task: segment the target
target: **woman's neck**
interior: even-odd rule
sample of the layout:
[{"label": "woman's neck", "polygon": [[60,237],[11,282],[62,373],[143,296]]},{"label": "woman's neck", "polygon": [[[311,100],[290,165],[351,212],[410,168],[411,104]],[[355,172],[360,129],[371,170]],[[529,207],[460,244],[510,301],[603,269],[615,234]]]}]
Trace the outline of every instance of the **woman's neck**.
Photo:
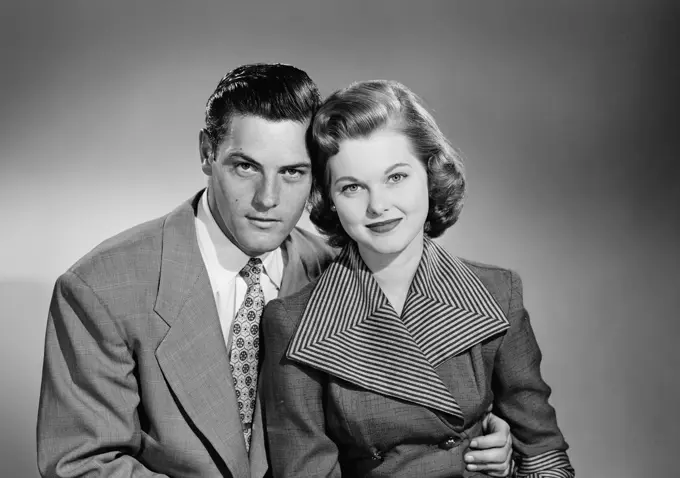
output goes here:
[{"label": "woman's neck", "polygon": [[421,260],[424,244],[423,236],[419,235],[402,251],[392,254],[379,253],[359,246],[359,252],[363,260],[373,275],[376,281],[398,315],[401,315],[409,288]]}]

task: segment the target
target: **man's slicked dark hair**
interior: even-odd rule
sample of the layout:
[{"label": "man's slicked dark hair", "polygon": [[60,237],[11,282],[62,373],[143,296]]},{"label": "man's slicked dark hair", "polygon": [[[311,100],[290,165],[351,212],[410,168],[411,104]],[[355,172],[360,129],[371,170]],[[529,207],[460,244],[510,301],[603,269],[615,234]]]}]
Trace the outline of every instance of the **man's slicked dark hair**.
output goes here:
[{"label": "man's slicked dark hair", "polygon": [[311,118],[321,104],[320,94],[317,86],[305,72],[290,65],[257,63],[241,66],[227,73],[221,80],[206,104],[205,131],[213,145],[217,147],[228,132],[231,118],[235,115],[252,115],[273,121],[290,120],[303,122]]}]

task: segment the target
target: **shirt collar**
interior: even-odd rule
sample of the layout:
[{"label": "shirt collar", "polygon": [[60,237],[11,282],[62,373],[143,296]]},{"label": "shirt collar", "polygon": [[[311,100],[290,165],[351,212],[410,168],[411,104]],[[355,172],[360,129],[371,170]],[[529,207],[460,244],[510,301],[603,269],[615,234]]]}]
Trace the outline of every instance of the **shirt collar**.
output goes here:
[{"label": "shirt collar", "polygon": [[[196,226],[199,244],[207,263],[218,264],[221,270],[218,276],[218,287],[233,280],[247,263],[250,257],[233,244],[222,231],[212,215],[208,202],[208,190],[206,189],[198,204],[196,219]],[[280,247],[257,257],[262,260],[264,272],[277,289],[280,289],[283,272],[283,261]]]}]

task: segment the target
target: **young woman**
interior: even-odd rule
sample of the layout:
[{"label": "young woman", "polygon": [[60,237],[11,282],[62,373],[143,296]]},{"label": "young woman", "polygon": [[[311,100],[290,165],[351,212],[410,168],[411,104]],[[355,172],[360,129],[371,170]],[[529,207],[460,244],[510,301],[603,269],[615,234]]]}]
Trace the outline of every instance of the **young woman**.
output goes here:
[{"label": "young woman", "polygon": [[462,206],[465,184],[461,160],[413,92],[396,82],[373,81],[355,84],[330,96],[316,115],[310,131],[314,181],[310,218],[332,245],[342,247],[342,252],[320,279],[293,296],[269,303],[262,320],[266,353],[262,370],[272,471],[275,477],[459,477],[484,476],[466,470],[463,455],[472,439],[481,434],[481,422],[490,407],[510,424],[518,466],[517,477],[574,477],[553,409],[547,401],[551,391],[540,375],[541,354],[522,301],[522,284],[516,272],[455,258],[432,240],[456,222]]}]

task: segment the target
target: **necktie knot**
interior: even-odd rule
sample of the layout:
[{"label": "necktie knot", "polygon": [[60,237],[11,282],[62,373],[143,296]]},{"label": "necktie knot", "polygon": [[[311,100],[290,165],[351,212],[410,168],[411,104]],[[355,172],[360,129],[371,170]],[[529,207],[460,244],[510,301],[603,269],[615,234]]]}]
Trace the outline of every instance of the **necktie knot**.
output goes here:
[{"label": "necktie knot", "polygon": [[240,274],[244,279],[248,286],[260,284],[260,277],[262,270],[262,261],[258,258],[251,258],[248,262],[242,269],[240,272]]}]

